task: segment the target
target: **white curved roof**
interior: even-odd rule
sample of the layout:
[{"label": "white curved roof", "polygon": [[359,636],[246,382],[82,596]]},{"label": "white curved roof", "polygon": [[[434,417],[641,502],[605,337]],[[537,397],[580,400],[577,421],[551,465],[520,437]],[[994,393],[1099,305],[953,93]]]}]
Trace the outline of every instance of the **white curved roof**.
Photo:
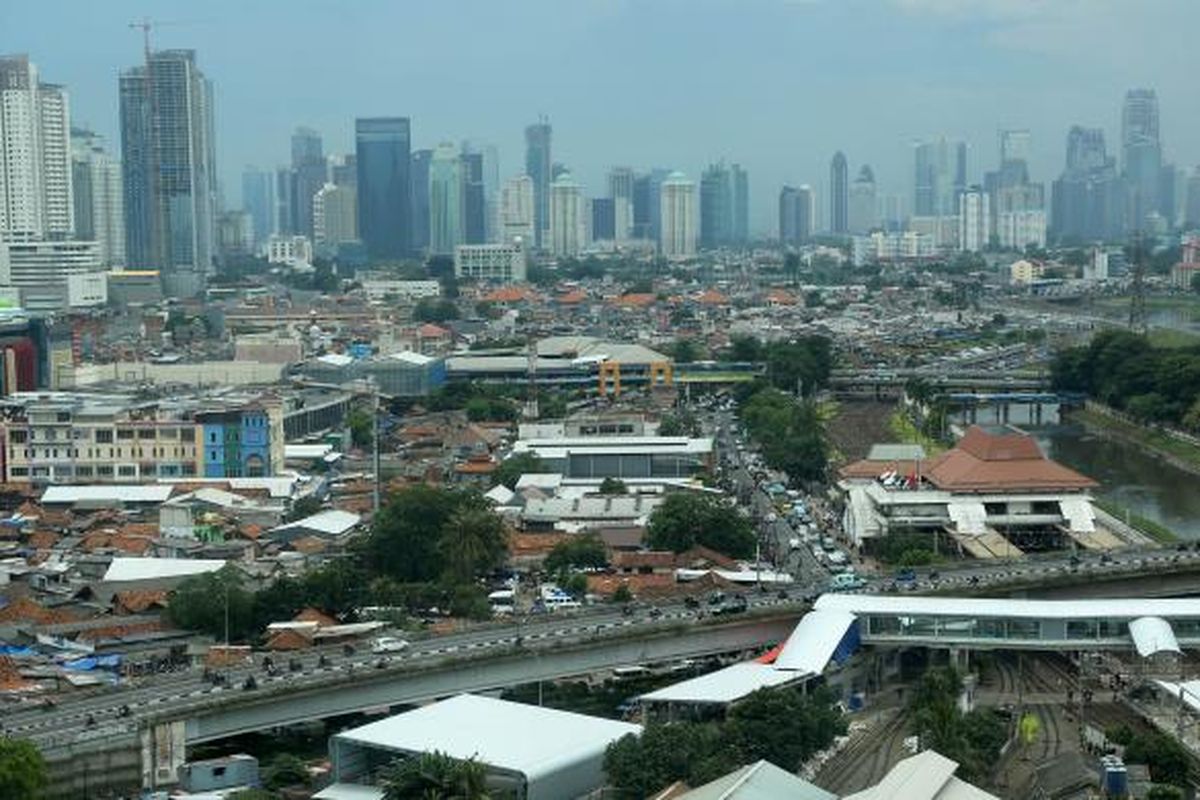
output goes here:
[{"label": "white curved roof", "polygon": [[844,611],[831,611],[815,610],[804,615],[788,638],[773,665],[776,669],[797,671],[815,675],[823,673],[839,644],[855,620],[854,614]]},{"label": "white curved roof", "polygon": [[1181,649],[1170,625],[1167,621],[1159,617],[1140,617],[1131,621],[1128,626],[1136,648],[1139,655],[1145,658],[1160,652],[1170,652],[1181,653]]},{"label": "white curved roof", "polygon": [[1139,617],[1186,618],[1200,618],[1200,598],[1157,598],[1145,599],[1129,598],[1074,600],[1057,600],[893,595],[846,594],[827,593],[818,598],[814,609],[847,611],[854,614],[883,614],[966,617],[991,617],[1033,619],[1135,619]]}]

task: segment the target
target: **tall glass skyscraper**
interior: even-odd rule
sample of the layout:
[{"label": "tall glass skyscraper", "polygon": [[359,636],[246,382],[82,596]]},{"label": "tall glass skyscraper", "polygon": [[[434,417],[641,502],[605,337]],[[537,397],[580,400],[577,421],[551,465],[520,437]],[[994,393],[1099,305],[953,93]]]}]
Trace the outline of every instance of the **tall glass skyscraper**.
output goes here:
[{"label": "tall glass skyscraper", "polygon": [[487,212],[486,191],[484,175],[484,154],[479,152],[465,152],[461,154],[462,200],[462,242],[468,244],[481,244],[487,242],[487,227],[486,222]]},{"label": "tall glass skyscraper", "polygon": [[463,242],[463,231],[462,162],[458,149],[451,143],[443,143],[438,145],[432,156],[429,178],[430,216],[430,252],[434,254],[453,255],[455,247]]},{"label": "tall glass skyscraper", "polygon": [[292,168],[295,173],[292,216],[298,233],[313,238],[314,233],[312,200],[314,196],[324,185],[328,178],[328,164],[323,152],[323,145],[321,135],[311,128],[299,127],[294,132],[291,139]]},{"label": "tall glass skyscraper", "polygon": [[543,244],[543,236],[549,224],[549,189],[552,178],[551,136],[552,132],[548,119],[542,116],[537,124],[527,126],[525,130],[526,152],[526,172],[533,181],[534,190],[535,234],[536,243],[540,248]]},{"label": "tall glass skyscraper", "polygon": [[837,234],[843,234],[848,232],[849,228],[848,210],[849,196],[849,184],[847,159],[842,152],[838,151],[834,156],[831,162],[830,189],[830,232]]},{"label": "tall glass skyscraper", "polygon": [[412,224],[410,174],[410,120],[406,117],[356,118],[356,156],[359,236],[372,259],[401,258],[412,253],[410,235]]},{"label": "tall glass skyscraper", "polygon": [[428,149],[412,151],[410,162],[411,206],[412,220],[410,245],[414,253],[422,253],[428,250],[430,242],[430,167],[434,150]]},{"label": "tall glass skyscraper", "polygon": [[913,211],[915,216],[949,216],[958,214],[958,198],[966,188],[966,143],[961,141],[952,141],[942,138],[936,141],[918,143],[915,147],[915,186]]},{"label": "tall glass skyscraper", "polygon": [[702,174],[700,185],[700,235],[701,245],[707,248],[727,246],[744,243],[748,237],[748,178],[745,170],[737,164],[727,166],[723,161],[710,165]]},{"label": "tall glass skyscraper", "polygon": [[1160,211],[1160,180],[1163,167],[1159,126],[1159,108],[1155,91],[1151,89],[1133,89],[1126,92],[1122,112],[1122,168],[1128,191],[1128,224],[1131,231],[1144,227],[1148,215]]},{"label": "tall glass skyscraper", "polygon": [[126,257],[131,269],[159,269],[164,291],[168,296],[191,297],[204,290],[213,261],[216,189],[212,86],[197,66],[194,50],[166,50],[151,53],[147,64],[123,71],[119,79],[126,227]]},{"label": "tall glass skyscraper", "polygon": [[276,230],[275,197],[275,181],[273,172],[260,170],[252,166],[247,166],[242,175],[242,207],[251,217],[254,242],[258,244],[265,242]]}]

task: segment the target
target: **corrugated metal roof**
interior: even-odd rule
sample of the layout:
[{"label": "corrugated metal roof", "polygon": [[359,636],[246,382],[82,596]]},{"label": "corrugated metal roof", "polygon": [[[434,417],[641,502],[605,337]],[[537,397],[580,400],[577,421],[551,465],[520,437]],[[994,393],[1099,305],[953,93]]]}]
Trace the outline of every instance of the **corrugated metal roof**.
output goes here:
[{"label": "corrugated metal roof", "polygon": [[416,753],[438,751],[459,759],[473,758],[489,766],[525,775],[530,781],[575,763],[600,756],[609,744],[626,735],[640,733],[641,727],[637,725],[474,695],[465,694],[337,734],[335,738],[369,746]]},{"label": "corrugated metal roof", "polygon": [[641,700],[653,702],[673,702],[729,704],[759,689],[783,685],[804,677],[798,672],[776,669],[772,666],[753,662],[740,663],[642,695]]},{"label": "corrugated metal roof", "polygon": [[146,485],[110,485],[48,486],[40,501],[44,504],[70,504],[82,502],[162,503],[170,497],[174,487],[167,485],[150,484]]},{"label": "corrugated metal roof", "polygon": [[225,566],[227,562],[223,560],[211,559],[145,558],[113,558],[103,578],[104,582],[118,582],[183,577],[214,572]]},{"label": "corrugated metal roof", "polygon": [[358,514],[335,509],[330,509],[293,522],[275,527],[271,532],[299,529],[309,530],[328,535],[337,536],[349,531],[361,521],[362,517]]},{"label": "corrugated metal roof", "polygon": [[765,760],[760,760],[679,796],[677,800],[836,800],[836,796]]},{"label": "corrugated metal roof", "polygon": [[952,776],[959,764],[933,750],[927,750],[901,761],[875,786],[843,798],[843,800],[1000,800],[997,797]]}]

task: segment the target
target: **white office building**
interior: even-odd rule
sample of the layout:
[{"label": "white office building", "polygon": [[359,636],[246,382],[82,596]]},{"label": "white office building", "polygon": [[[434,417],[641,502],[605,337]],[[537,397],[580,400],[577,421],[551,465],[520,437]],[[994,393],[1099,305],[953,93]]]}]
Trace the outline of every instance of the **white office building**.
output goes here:
[{"label": "white office building", "polygon": [[966,252],[980,252],[989,245],[989,227],[990,215],[988,194],[977,187],[962,193],[960,201],[958,250]]},{"label": "white office building", "polygon": [[316,244],[332,246],[357,240],[357,191],[355,186],[340,186],[327,182],[313,197],[314,239]]},{"label": "white office building", "polygon": [[1040,248],[1045,248],[1047,223],[1045,211],[1039,209],[1000,212],[997,216],[997,234],[999,247],[1011,250],[1024,250],[1030,243]]},{"label": "white office building", "polygon": [[19,291],[21,306],[35,312],[48,312],[74,308],[99,306],[107,303],[107,274],[100,265],[99,249],[95,241],[51,240],[0,242],[0,249],[6,252],[0,259],[0,285],[14,287]]},{"label": "white office building", "polygon": [[852,262],[855,267],[873,263],[926,259],[935,255],[936,249],[932,237],[927,234],[914,231],[890,232],[874,231],[869,236],[852,236]]},{"label": "white office building", "polygon": [[508,244],[488,244],[460,245],[455,248],[455,277],[488,282],[509,283],[517,283],[526,281],[526,253],[523,240],[517,239]]},{"label": "white office building", "polygon": [[71,129],[72,187],[74,209],[75,233],[78,238],[97,241],[100,263],[106,267],[119,267],[125,264],[125,232],[124,205],[121,162],[106,150],[103,138],[90,130]]},{"label": "white office building", "polygon": [[535,224],[534,219],[534,185],[531,176],[522,174],[507,180],[501,189],[499,231],[500,242],[510,242],[519,237],[524,243],[532,243],[534,239]]},{"label": "white office building", "polygon": [[310,265],[313,259],[312,245],[307,237],[296,235],[283,235],[275,234],[268,239],[266,250],[268,263],[286,265],[292,267],[305,266]]},{"label": "white office building", "polygon": [[679,171],[671,173],[660,186],[660,238],[659,245],[661,254],[668,257],[679,258],[695,255],[697,234],[695,183],[689,180]]},{"label": "white office building", "polygon": [[557,256],[573,256],[578,254],[586,237],[584,222],[583,204],[580,185],[573,180],[570,173],[564,172],[550,185],[550,234],[551,252]]}]

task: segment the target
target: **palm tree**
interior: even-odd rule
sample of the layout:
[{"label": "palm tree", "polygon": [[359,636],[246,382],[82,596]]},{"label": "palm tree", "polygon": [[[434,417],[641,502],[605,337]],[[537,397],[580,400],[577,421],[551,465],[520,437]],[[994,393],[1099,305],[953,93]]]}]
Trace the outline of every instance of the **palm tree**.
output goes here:
[{"label": "palm tree", "polygon": [[443,528],[440,543],[441,553],[448,577],[458,583],[469,583],[481,572],[494,566],[501,561],[506,550],[506,542],[503,522],[490,509],[464,508],[454,513]]},{"label": "palm tree", "polygon": [[381,784],[384,791],[384,800],[410,800],[415,797],[424,800],[492,800],[486,785],[486,771],[483,765],[473,758],[461,760],[436,751],[394,761],[384,771]]}]

